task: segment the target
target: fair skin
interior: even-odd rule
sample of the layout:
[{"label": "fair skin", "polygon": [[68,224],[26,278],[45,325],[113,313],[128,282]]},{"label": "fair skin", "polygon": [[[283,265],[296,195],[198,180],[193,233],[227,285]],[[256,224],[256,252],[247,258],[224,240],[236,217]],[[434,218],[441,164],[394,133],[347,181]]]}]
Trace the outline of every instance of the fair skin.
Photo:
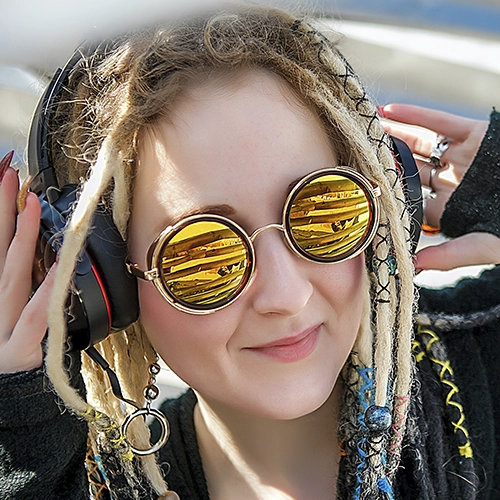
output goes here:
[{"label": "fair skin", "polygon": [[[255,280],[243,296],[226,309],[202,318],[174,310],[149,283],[140,283],[142,319],[153,344],[175,371],[195,388],[200,400],[195,413],[195,424],[212,498],[332,498],[338,452],[334,430],[338,400],[335,382],[355,338],[361,315],[364,264],[362,256],[341,264],[325,266],[309,263],[291,254],[278,231],[269,229],[256,239],[257,269]],[[187,98],[178,103],[172,116],[142,136],[133,210],[130,247],[133,261],[146,268],[145,253],[154,236],[166,225],[186,213],[212,204],[233,206],[232,217],[249,232],[261,226],[278,221],[289,183],[314,169],[335,164],[335,155],[316,117],[295,103],[275,78],[258,72],[220,93],[208,84],[191,89]],[[8,373],[28,370],[42,366],[41,342],[46,330],[48,302],[53,279],[51,272],[31,299],[31,271],[40,211],[37,197],[28,193],[26,208],[17,216],[14,203],[19,184],[15,171],[8,168],[0,186],[0,302],[0,373]],[[383,108],[388,119],[425,126],[457,140],[443,156],[443,162],[455,163],[464,173],[479,145],[485,127],[454,116],[443,117],[436,112],[395,105]],[[500,259],[500,241],[492,235],[467,235],[416,255],[416,267],[442,269],[476,263],[497,263]],[[307,332],[307,348],[286,349],[288,359],[270,354],[261,345]],[[404,137],[414,152],[428,157],[431,146],[410,134]],[[439,177],[435,186],[439,196],[452,192],[457,183],[446,186]],[[421,177],[425,185],[428,174]]]},{"label": "fair skin", "polygon": [[[200,401],[195,413],[195,423],[212,498],[235,498],[235,491],[247,498],[304,498],[316,491],[313,498],[331,498],[337,454],[334,423],[338,397],[330,395],[359,330],[365,286],[363,256],[334,265],[319,265],[297,257],[288,249],[281,233],[271,228],[255,239],[257,270],[252,284],[235,303],[211,315],[197,316],[181,312],[169,305],[149,282],[140,282],[141,320],[154,347],[171,368],[197,392]],[[316,169],[336,165],[335,154],[317,118],[309,110],[298,106],[281,81],[265,72],[255,72],[238,79],[231,87],[219,92],[211,82],[195,87],[175,106],[171,117],[143,135],[140,151],[140,164],[135,182],[130,244],[132,260],[145,267],[148,247],[160,230],[188,213],[218,204],[232,207],[231,217],[249,233],[259,227],[279,221],[290,183]],[[262,346],[298,336],[306,338],[286,347],[267,348]]]}]

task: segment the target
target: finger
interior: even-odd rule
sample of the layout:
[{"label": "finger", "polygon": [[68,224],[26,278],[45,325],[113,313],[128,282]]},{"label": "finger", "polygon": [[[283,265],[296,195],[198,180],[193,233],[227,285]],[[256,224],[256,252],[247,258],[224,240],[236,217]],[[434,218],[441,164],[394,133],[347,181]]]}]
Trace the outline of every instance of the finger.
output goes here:
[{"label": "finger", "polygon": [[426,247],[418,252],[415,257],[415,268],[421,270],[449,270],[465,266],[477,265],[500,264],[500,238],[488,233],[470,233],[468,234],[435,246]]},{"label": "finger", "polygon": [[390,104],[382,107],[381,112],[385,118],[396,121],[427,128],[439,134],[453,139],[457,141],[463,141],[469,136],[471,125],[471,120],[452,114],[442,111],[412,105],[394,104]]},{"label": "finger", "polygon": [[17,218],[17,227],[6,256],[4,268],[0,281],[0,302],[3,310],[1,320],[2,331],[12,330],[31,292],[32,281],[31,279],[35,249],[39,232],[40,206],[37,196],[31,192],[27,194],[25,210]]},{"label": "finger", "polygon": [[456,189],[459,183],[456,177],[456,172],[446,166],[444,167],[438,168],[428,162],[423,161],[421,162],[417,162],[419,169],[419,174],[422,185],[429,187],[438,192],[444,190],[448,191]]},{"label": "finger", "polygon": [[7,252],[15,232],[17,211],[16,210],[16,198],[19,187],[19,179],[17,173],[12,168],[8,168],[5,172],[0,187],[0,270],[0,275],[2,273]]},{"label": "finger", "polygon": [[441,219],[446,203],[450,197],[450,193],[444,192],[437,192],[435,197],[426,199],[424,207],[424,216],[425,224],[433,228],[439,228]]},{"label": "finger", "polygon": [[399,126],[396,124],[385,121],[383,123],[386,132],[403,140],[414,154],[424,157],[429,157],[432,151],[435,140],[435,134],[421,129],[416,130],[407,126]]},{"label": "finger", "polygon": [[54,264],[49,271],[45,279],[28,303],[25,307],[9,339],[2,347],[0,354],[0,371],[6,373],[12,372],[25,371],[40,367],[42,365],[43,355],[41,344],[47,329],[48,309],[51,292],[53,287],[56,264]]}]

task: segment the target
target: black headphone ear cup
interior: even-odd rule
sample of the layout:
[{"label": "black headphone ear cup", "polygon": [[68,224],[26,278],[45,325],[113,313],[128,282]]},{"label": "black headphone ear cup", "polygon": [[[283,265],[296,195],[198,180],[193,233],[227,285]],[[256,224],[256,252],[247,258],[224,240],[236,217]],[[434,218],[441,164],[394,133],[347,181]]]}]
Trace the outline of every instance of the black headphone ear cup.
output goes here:
[{"label": "black headphone ear cup", "polygon": [[422,189],[418,169],[412,153],[406,143],[397,137],[391,136],[393,143],[393,150],[397,167],[402,169],[401,175],[404,187],[406,199],[409,205],[409,210],[411,226],[410,231],[412,252],[415,252],[420,238],[423,216]]},{"label": "black headphone ear cup", "polygon": [[[96,212],[85,246],[78,258],[67,305],[68,329],[68,339],[72,348],[85,349],[101,341],[111,333],[122,330],[138,319],[139,314],[137,284],[136,279],[127,273],[125,266],[127,247],[114,224],[110,213],[101,206]],[[59,191],[59,195],[55,201],[49,202],[44,194],[40,197],[42,208],[40,231],[40,242],[37,260],[43,259],[45,269],[55,259],[55,255],[62,242],[62,233],[72,206],[76,199],[76,186],[68,185]],[[53,199],[55,190],[53,187],[50,191]]]},{"label": "black headphone ear cup", "polygon": [[92,262],[99,281],[106,295],[111,316],[110,327],[111,333],[125,329],[138,319],[139,313],[137,279],[127,272],[126,265],[128,254],[128,246],[121,236],[113,221],[111,213],[101,205],[95,210],[91,233],[87,236],[86,250]]}]

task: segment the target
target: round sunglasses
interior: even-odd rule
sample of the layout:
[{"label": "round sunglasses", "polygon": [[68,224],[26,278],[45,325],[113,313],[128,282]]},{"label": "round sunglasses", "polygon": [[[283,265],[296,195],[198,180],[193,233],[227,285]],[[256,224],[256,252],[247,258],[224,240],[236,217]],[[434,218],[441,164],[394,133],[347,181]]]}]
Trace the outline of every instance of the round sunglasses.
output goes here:
[{"label": "round sunglasses", "polygon": [[255,270],[255,251],[253,242],[258,235],[267,229],[274,228],[283,232],[287,245],[295,254],[312,262],[326,264],[337,263],[356,257],[370,244],[377,230],[379,217],[378,199],[381,190],[349,166],[323,169],[310,173],[297,182],[287,197],[284,207],[281,224],[270,224],[257,229],[250,235],[234,221],[220,215],[202,214],[187,217],[162,231],[150,246],[148,253],[149,270],[143,271],[134,263],[127,263],[127,270],[136,277],[152,282],[165,299],[177,309],[194,314],[207,314],[226,307],[239,297],[250,284]]}]

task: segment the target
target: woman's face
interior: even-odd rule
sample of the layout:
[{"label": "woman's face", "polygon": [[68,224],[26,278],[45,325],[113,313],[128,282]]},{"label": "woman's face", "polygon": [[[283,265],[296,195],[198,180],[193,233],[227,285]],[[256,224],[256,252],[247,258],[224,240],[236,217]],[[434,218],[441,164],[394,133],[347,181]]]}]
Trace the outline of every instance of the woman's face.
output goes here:
[{"label": "woman's face", "polygon": [[[329,396],[356,337],[360,323],[365,286],[363,256],[338,264],[324,265],[308,262],[290,252],[280,231],[268,228],[255,239],[256,271],[254,279],[245,292],[229,306],[212,314],[199,316],[179,311],[165,301],[151,282],[139,281],[141,317],[151,343],[170,368],[209,402],[240,411],[278,419],[291,419],[310,413],[322,405]],[[279,78],[266,72],[254,71],[222,88],[210,82],[196,86],[177,104],[169,117],[142,135],[132,211],[130,246],[132,260],[145,269],[148,247],[161,230],[186,215],[213,206],[225,206],[224,211],[250,234],[257,228],[279,222],[290,183],[317,169],[337,165],[335,153],[317,117],[299,104]]]}]

